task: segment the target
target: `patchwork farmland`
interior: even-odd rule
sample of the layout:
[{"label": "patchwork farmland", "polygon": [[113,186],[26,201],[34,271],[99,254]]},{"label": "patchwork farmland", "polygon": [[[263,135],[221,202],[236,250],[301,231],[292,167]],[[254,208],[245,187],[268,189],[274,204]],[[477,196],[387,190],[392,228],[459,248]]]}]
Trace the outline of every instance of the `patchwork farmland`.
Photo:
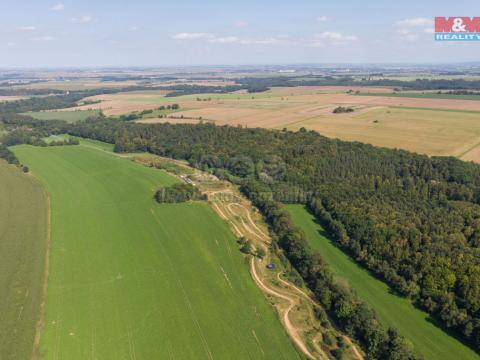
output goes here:
[{"label": "patchwork farmland", "polygon": [[145,167],[114,155],[90,142],[80,146],[40,148],[21,145],[13,149],[22,162],[30,166],[33,175],[39,178],[51,196],[52,222],[52,241],[45,326],[42,331],[39,352],[42,359],[91,359],[218,358],[244,358],[291,359],[300,358],[273,310],[253,282],[228,226],[205,203],[167,204],[159,205],[152,198],[158,186],[176,183],[176,179],[161,171]]},{"label": "patchwork farmland", "polygon": [[[180,110],[157,117],[150,115],[137,121],[150,124],[159,122],[184,123],[212,122],[216,124],[237,126],[297,130],[304,128],[317,131],[326,136],[351,141],[359,141],[382,147],[399,148],[429,155],[448,155],[460,157],[466,160],[480,161],[477,146],[480,142],[480,124],[477,120],[480,115],[480,101],[463,99],[453,95],[442,98],[435,94],[389,93],[387,88],[377,88],[319,86],[315,87],[274,88],[266,92],[251,94],[243,92],[227,94],[204,94],[173,97],[165,97],[164,91],[136,92],[96,96],[87,100],[100,101],[96,104],[79,106],[78,109],[102,109],[106,115],[117,115],[156,109],[160,106],[175,103],[180,104]],[[338,106],[345,106],[354,108],[353,113],[335,114],[331,113]]]}]

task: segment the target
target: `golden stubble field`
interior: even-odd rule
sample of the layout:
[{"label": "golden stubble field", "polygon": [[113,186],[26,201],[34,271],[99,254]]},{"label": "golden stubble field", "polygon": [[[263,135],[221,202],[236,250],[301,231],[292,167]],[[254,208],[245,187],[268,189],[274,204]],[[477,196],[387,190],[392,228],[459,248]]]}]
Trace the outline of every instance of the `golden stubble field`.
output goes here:
[{"label": "golden stubble field", "polygon": [[[225,125],[297,130],[302,127],[317,131],[325,136],[352,141],[358,141],[391,148],[400,148],[430,155],[449,155],[480,162],[480,113],[480,101],[448,99],[431,99],[351,95],[346,91],[375,92],[387,92],[385,88],[339,87],[297,87],[295,88],[276,88],[264,93],[205,94],[176,97],[165,97],[165,91],[148,91],[96,96],[89,99],[102,101],[97,104],[81,106],[80,109],[102,109],[106,115],[118,115],[148,109],[155,109],[162,105],[178,103],[183,110],[170,115],[166,118],[155,118],[139,120],[143,123],[197,123],[201,121]],[[355,109],[354,113],[332,114],[333,109],[338,106],[349,106]]]},{"label": "golden stubble field", "polygon": [[25,98],[26,97],[18,96],[0,96],[0,102],[7,102],[20,100]]}]

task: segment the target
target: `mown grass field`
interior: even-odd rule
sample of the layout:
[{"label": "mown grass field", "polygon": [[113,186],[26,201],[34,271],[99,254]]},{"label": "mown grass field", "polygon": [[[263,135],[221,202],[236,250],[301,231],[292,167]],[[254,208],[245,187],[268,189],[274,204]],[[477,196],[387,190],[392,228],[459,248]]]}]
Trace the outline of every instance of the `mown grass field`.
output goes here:
[{"label": "mown grass field", "polygon": [[75,111],[47,111],[29,112],[24,114],[39,120],[63,120],[71,123],[87,119],[88,117],[95,116],[99,114],[99,110],[79,110]]},{"label": "mown grass field", "polygon": [[392,294],[386,284],[370,275],[367,271],[359,266],[329,240],[324,234],[323,228],[315,222],[314,217],[301,205],[288,205],[287,208],[295,224],[303,229],[312,248],[319,251],[334,271],[337,276],[345,281],[357,292],[361,299],[371,305],[385,325],[397,328],[402,335],[406,337],[427,360],[476,359],[480,358],[475,352],[443,331],[432,323],[427,314],[415,308],[410,301]]},{"label": "mown grass field", "polygon": [[158,204],[152,198],[158,186],[172,184],[176,179],[159,170],[145,167],[98,148],[96,143],[86,142],[79,146],[38,148],[21,145],[13,148],[23,163],[28,164],[34,176],[38,177],[51,195],[52,221],[52,241],[45,327],[41,339],[41,359],[293,359],[300,358],[270,306],[251,278],[246,264],[228,227],[206,203]]},{"label": "mown grass field", "polygon": [[45,253],[47,246],[47,199],[42,187],[36,180],[25,174],[21,173],[19,169],[0,160],[0,320],[0,359],[7,360],[29,359],[32,353],[36,324],[39,318],[43,292],[45,261]]}]

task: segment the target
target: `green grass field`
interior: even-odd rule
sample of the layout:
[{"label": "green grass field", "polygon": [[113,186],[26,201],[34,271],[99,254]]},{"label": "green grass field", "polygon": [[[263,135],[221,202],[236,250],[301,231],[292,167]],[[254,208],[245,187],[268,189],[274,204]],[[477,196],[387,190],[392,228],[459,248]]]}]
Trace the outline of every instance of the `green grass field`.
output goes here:
[{"label": "green grass field", "polygon": [[415,308],[410,301],[392,294],[386,284],[372,276],[365,270],[358,265],[324,236],[322,227],[316,223],[314,217],[301,205],[288,205],[287,208],[290,213],[295,224],[303,229],[311,246],[320,253],[335,272],[338,277],[347,281],[363,300],[370,304],[385,325],[396,327],[414,346],[427,360],[480,359],[479,355],[431,323],[427,314]]},{"label": "green grass field", "polygon": [[1,160],[0,165],[0,317],[0,359],[5,360],[30,359],[32,353],[36,324],[39,318],[42,299],[45,263],[45,254],[47,242],[47,200],[42,187],[36,180]]},{"label": "green grass field", "polygon": [[380,96],[408,98],[414,98],[437,99],[445,99],[468,100],[475,100],[480,101],[480,95],[464,95],[442,94],[438,94],[434,92],[428,92],[422,93],[414,92],[416,93],[410,92],[401,92],[395,93],[391,92],[389,93],[363,93],[355,94],[353,95],[368,96]]},{"label": "green grass field", "polygon": [[251,278],[248,268],[228,227],[206,203],[166,204],[160,205],[153,200],[153,195],[158,186],[171,184],[177,180],[161,171],[142,166],[98,148],[96,143],[86,142],[79,146],[37,148],[29,146],[19,146],[12,149],[42,182],[51,196],[52,220],[52,240],[46,323],[41,340],[42,359],[263,359],[296,359],[300,358],[281,325],[275,313]]},{"label": "green grass field", "polygon": [[47,111],[29,112],[24,114],[32,117],[39,120],[63,120],[71,123],[84,120],[91,116],[95,116],[99,114],[99,110],[78,110],[76,111]]}]

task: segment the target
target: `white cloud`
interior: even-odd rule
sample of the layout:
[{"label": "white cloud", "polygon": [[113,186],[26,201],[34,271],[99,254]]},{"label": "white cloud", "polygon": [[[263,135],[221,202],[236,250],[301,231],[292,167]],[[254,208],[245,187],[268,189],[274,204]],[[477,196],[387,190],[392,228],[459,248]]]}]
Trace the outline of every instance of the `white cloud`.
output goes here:
[{"label": "white cloud", "polygon": [[409,29],[399,29],[398,31],[397,29],[397,33],[401,35],[409,35],[411,33]]},{"label": "white cloud", "polygon": [[52,36],[46,35],[48,36],[43,36],[35,37],[31,38],[32,41],[36,41],[43,42],[53,41],[57,39],[56,38]]},{"label": "white cloud", "polygon": [[186,33],[179,33],[174,36],[175,39],[180,40],[193,40],[208,39],[206,40],[213,38],[213,35],[208,33],[188,33],[184,32]]},{"label": "white cloud", "polygon": [[32,31],[36,30],[36,27],[34,26],[23,26],[19,28],[19,30],[24,31]]},{"label": "white cloud", "polygon": [[63,3],[58,3],[54,5],[51,9],[51,10],[56,11],[60,11],[64,10],[65,7]]},{"label": "white cloud", "polygon": [[79,23],[84,24],[89,23],[93,21],[93,17],[89,15],[83,15],[83,16],[72,18],[71,21],[75,23]]},{"label": "white cloud", "polygon": [[280,44],[288,42],[288,39],[284,37],[266,37],[268,38],[250,39],[245,39],[241,40],[240,44],[251,45],[269,45]]},{"label": "white cloud", "polygon": [[137,31],[140,29],[136,26],[131,26],[129,30],[133,32]]},{"label": "white cloud", "polygon": [[418,17],[420,18],[412,18],[399,21],[396,22],[397,25],[403,27],[407,27],[426,26],[433,26],[434,22],[433,19]]},{"label": "white cloud", "polygon": [[178,33],[172,38],[179,40],[186,41],[197,40],[201,40],[206,41],[210,43],[223,44],[231,44],[254,45],[259,45],[278,44],[283,43],[290,42],[288,36],[275,37],[253,38],[244,38],[237,36],[218,36],[214,34],[208,33]]},{"label": "white cloud", "polygon": [[357,41],[359,37],[352,35],[346,35],[338,32],[330,31],[325,31],[325,32],[318,34],[314,36],[313,40],[305,40],[306,44],[313,47],[323,47],[329,45],[342,45],[353,42]]},{"label": "white cloud", "polygon": [[221,43],[225,44],[232,43],[241,43],[242,40],[239,38],[235,36],[229,36],[225,37],[214,37],[208,40],[209,42],[214,43]]},{"label": "white cloud", "polygon": [[323,15],[324,16],[320,16],[316,18],[316,21],[321,22],[323,22],[328,21],[328,17]]},{"label": "white cloud", "polygon": [[323,39],[336,41],[343,42],[347,42],[359,40],[356,36],[352,35],[345,35],[341,33],[337,32],[327,31],[318,35],[318,38]]},{"label": "white cloud", "polygon": [[235,27],[240,28],[245,28],[249,26],[248,22],[242,21],[238,21],[235,23]]},{"label": "white cloud", "polygon": [[422,34],[434,34],[434,29],[433,27],[434,23],[433,19],[427,18],[417,17],[419,18],[413,18],[401,20],[396,22],[397,29],[396,31],[397,35],[400,35],[402,39],[411,42],[417,41]]}]

